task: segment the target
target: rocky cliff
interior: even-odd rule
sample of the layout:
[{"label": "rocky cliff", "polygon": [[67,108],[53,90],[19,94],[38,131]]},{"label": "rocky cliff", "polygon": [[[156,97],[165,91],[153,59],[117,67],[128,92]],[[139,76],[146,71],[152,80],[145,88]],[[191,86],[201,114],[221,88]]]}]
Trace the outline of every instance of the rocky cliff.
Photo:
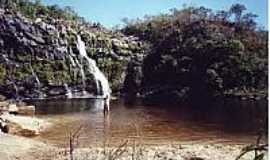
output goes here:
[{"label": "rocky cliff", "polygon": [[[12,13],[6,10],[0,10],[0,93],[10,98],[41,98],[56,97],[66,95],[67,91],[78,92],[82,91],[83,79],[81,72],[82,69],[86,68],[88,64],[80,58],[76,44],[76,37],[79,35],[85,43],[88,56],[95,60],[98,66],[105,74],[109,81],[113,92],[118,92],[122,87],[125,78],[127,65],[130,60],[140,56],[143,52],[143,43],[139,41],[134,37],[127,37],[118,32],[107,30],[97,25],[91,25],[47,17],[39,17],[35,19],[27,19],[19,13]],[[96,90],[93,83],[93,77],[89,72],[85,71],[85,76],[86,90],[90,93],[94,94]]]}]

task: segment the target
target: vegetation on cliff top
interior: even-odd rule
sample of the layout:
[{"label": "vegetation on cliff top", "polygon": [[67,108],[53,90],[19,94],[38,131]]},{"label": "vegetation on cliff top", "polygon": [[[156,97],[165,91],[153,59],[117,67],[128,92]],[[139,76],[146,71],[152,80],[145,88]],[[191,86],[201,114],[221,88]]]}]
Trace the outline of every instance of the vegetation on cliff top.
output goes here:
[{"label": "vegetation on cliff top", "polygon": [[229,10],[213,11],[210,9],[202,7],[186,7],[180,10],[176,9],[172,9],[170,13],[157,16],[147,16],[143,19],[133,20],[129,20],[125,19],[126,26],[122,31],[128,35],[135,35],[148,42],[152,46],[150,52],[144,60],[143,69],[143,80],[141,86],[143,90],[150,91],[154,88],[164,89],[166,93],[171,92],[180,96],[186,95],[195,99],[204,99],[210,95],[233,94],[239,92],[244,94],[253,92],[258,94],[258,90],[266,90],[268,86],[268,50],[267,46],[268,42],[268,31],[264,30],[257,26],[255,21],[256,15],[252,13],[247,12],[245,6],[240,4],[233,4]]},{"label": "vegetation on cliff top", "polygon": [[57,19],[62,18],[60,19],[71,20],[78,20],[85,21],[83,17],[81,17],[69,6],[62,8],[60,6],[56,5],[52,5],[46,6],[41,3],[41,0],[1,0],[0,3],[1,8],[12,9],[16,9],[16,11],[20,12],[25,16],[29,18],[35,18],[41,15]]}]

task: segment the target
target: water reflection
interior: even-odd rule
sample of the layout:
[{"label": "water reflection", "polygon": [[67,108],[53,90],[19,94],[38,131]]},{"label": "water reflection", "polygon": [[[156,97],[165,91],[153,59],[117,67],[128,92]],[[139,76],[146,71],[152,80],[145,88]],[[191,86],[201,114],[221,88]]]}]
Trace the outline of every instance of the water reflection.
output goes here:
[{"label": "water reflection", "polygon": [[66,144],[66,133],[71,130],[82,124],[85,126],[81,139],[81,146],[87,147],[91,144],[100,144],[107,140],[111,143],[115,143],[120,142],[125,139],[135,139],[139,136],[143,143],[152,144],[185,141],[205,141],[219,143],[253,143],[256,138],[256,133],[259,124],[258,119],[267,115],[267,101],[242,101],[235,100],[221,101],[217,101],[203,109],[194,109],[188,106],[182,105],[171,106],[169,105],[156,105],[146,106],[139,101],[131,105],[126,104],[122,101],[112,101],[110,112],[103,112],[104,101],[100,100],[87,100],[49,101],[43,101],[35,102],[37,109],[37,113],[42,117],[48,118],[55,123],[54,127],[43,133],[38,138],[61,146]]},{"label": "water reflection", "polygon": [[103,100],[85,99],[69,99],[65,100],[41,100],[31,101],[31,103],[35,104],[37,107],[37,111],[36,109],[37,114],[44,115],[49,115],[66,114],[82,112],[90,112],[94,113],[103,111],[104,106],[104,102]]}]

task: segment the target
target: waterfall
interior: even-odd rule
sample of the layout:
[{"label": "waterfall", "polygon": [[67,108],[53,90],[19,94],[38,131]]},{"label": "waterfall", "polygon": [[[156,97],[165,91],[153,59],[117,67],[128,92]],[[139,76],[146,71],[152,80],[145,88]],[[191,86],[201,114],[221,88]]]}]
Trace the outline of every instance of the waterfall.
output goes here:
[{"label": "waterfall", "polygon": [[71,90],[65,82],[64,86],[66,91],[66,94],[67,98],[71,99],[72,97],[73,99],[73,95]]},{"label": "waterfall", "polygon": [[85,80],[86,80],[83,66],[83,62],[81,58],[81,63],[78,63],[80,70],[82,78],[83,88],[83,93],[85,94],[86,93],[85,88],[86,90],[86,84]]},{"label": "waterfall", "polygon": [[31,64],[30,63],[30,67],[32,74],[32,75],[35,79],[37,83],[38,87],[39,89],[41,84],[39,78],[38,77],[34,71]]},{"label": "waterfall", "polygon": [[81,62],[80,67],[83,79],[84,90],[85,88],[85,76],[83,67],[83,63],[82,63],[84,59],[87,61],[88,65],[88,71],[92,74],[93,74],[95,80],[97,91],[97,95],[100,96],[109,98],[110,96],[110,92],[111,92],[108,81],[105,76],[100,70],[97,66],[96,63],[93,59],[89,58],[86,51],[85,44],[81,39],[81,38],[78,34],[77,37],[77,47],[79,51],[80,59],[81,57]]},{"label": "waterfall", "polygon": [[18,92],[18,88],[15,82],[12,81],[13,86],[15,90],[15,98],[17,99],[19,95]]},{"label": "waterfall", "polygon": [[[85,79],[86,81],[85,73],[84,71],[82,57],[80,63],[78,59],[76,56],[73,52],[72,48],[70,46],[69,50],[69,54],[68,56],[71,63],[71,66],[74,68],[79,67],[79,71],[80,71],[82,77],[83,91],[82,90],[83,95],[86,95],[87,93],[85,89],[86,89],[86,84]],[[75,73],[74,71],[74,75],[75,77]]]},{"label": "waterfall", "polygon": [[7,64],[8,63],[10,62],[7,56],[8,55],[2,54],[2,56]]},{"label": "waterfall", "polygon": [[38,98],[43,98],[43,95],[41,91],[41,85],[40,81],[33,68],[32,69],[32,65],[30,63],[30,67],[32,74],[33,78],[34,77],[38,87]]},{"label": "waterfall", "polygon": [[72,67],[75,67],[76,65],[74,60],[72,56],[70,55],[69,54],[69,59],[71,62]]}]

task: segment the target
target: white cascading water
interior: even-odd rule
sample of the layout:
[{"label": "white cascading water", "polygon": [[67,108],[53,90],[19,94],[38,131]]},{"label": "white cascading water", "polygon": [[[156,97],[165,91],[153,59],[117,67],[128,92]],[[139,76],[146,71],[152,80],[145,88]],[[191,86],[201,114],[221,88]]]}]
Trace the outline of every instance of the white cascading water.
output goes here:
[{"label": "white cascading water", "polygon": [[32,77],[33,75],[37,83],[39,89],[41,84],[39,79],[32,67],[31,63],[30,65],[30,68],[32,73]]},{"label": "white cascading water", "polygon": [[75,67],[76,65],[74,60],[72,56],[71,58],[71,55],[69,55],[69,59],[71,62],[72,67]]},{"label": "white cascading water", "polygon": [[[105,76],[100,70],[97,66],[95,61],[93,59],[89,58],[86,51],[85,44],[81,39],[81,38],[78,34],[77,37],[77,47],[79,51],[80,57],[81,55],[81,60],[85,59],[88,63],[88,69],[91,74],[93,74],[96,84],[98,96],[99,94],[100,96],[102,92],[102,98],[109,98],[110,96],[111,91],[109,85],[109,83]],[[84,90],[85,88],[85,75],[83,69],[83,64],[82,61],[80,67],[83,80]]]},{"label": "white cascading water", "polygon": [[[83,89],[82,93],[84,94],[82,95],[86,95],[87,93],[85,90],[86,86],[85,79],[85,75],[83,67],[82,58],[80,63],[79,61],[74,54],[71,48],[69,50],[69,59],[71,62],[72,67],[76,68],[74,67],[78,66],[82,77]],[[78,46],[78,42],[77,45],[77,47],[79,50]]]},{"label": "white cascading water", "polygon": [[83,94],[86,94],[85,88],[86,90],[86,84],[85,80],[86,80],[84,71],[82,59],[81,58],[81,63],[78,63],[80,70],[82,78],[83,88]]},{"label": "white cascading water", "polygon": [[73,98],[73,95],[71,90],[65,82],[64,86],[66,90],[66,94],[67,98],[71,98],[69,99]]},{"label": "white cascading water", "polygon": [[15,96],[17,100],[19,94],[18,93],[18,88],[16,84],[17,83],[12,82],[15,90]]},{"label": "white cascading water", "polygon": [[38,98],[42,99],[43,97],[43,95],[41,89],[41,83],[36,73],[32,67],[31,63],[30,66],[30,68],[32,73],[32,77],[33,75],[37,84],[38,90]]}]

